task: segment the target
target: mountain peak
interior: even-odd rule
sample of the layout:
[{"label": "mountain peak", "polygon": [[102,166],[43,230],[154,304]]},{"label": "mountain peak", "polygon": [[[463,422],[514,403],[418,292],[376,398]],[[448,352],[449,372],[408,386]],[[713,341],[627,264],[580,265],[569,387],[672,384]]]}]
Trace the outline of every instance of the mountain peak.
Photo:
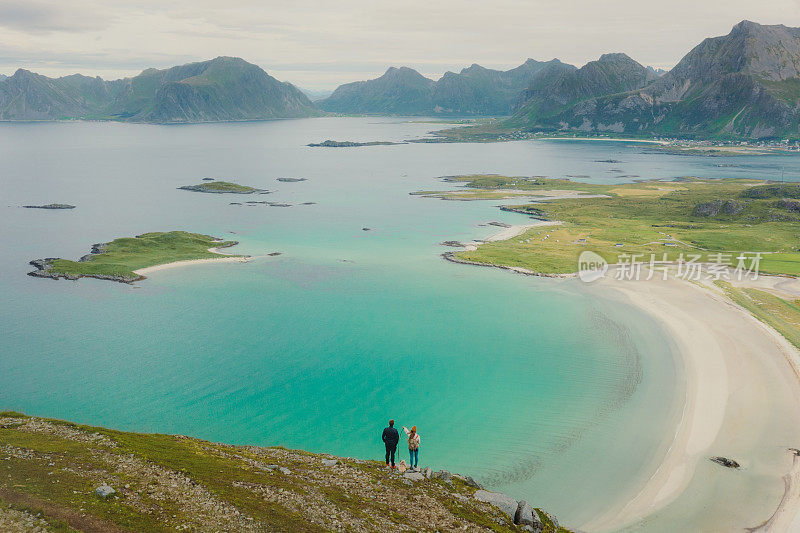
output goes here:
[{"label": "mountain peak", "polygon": [[604,62],[632,61],[634,61],[631,57],[624,53],[618,53],[606,53],[600,56],[599,60],[597,61]]}]

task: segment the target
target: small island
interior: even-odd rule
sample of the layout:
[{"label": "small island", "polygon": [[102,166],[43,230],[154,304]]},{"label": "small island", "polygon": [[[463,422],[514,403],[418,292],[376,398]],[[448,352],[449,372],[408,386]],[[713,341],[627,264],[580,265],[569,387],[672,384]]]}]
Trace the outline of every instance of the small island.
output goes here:
[{"label": "small island", "polygon": [[307,181],[307,179],[305,178],[282,177],[280,177],[276,179],[278,180],[276,181],[283,182],[298,182]]},{"label": "small island", "polygon": [[320,143],[311,143],[306,146],[313,147],[323,147],[338,148],[353,147],[376,146],[380,146],[406,144],[399,142],[379,141],[361,142],[327,140]]},{"label": "small island", "polygon": [[242,256],[222,254],[217,250],[239,244],[235,241],[227,241],[206,235],[181,231],[147,233],[131,238],[119,238],[110,242],[93,245],[90,253],[75,261],[58,258],[37,259],[29,262],[37,269],[27,274],[34,277],[75,280],[84,277],[89,277],[125,283],[130,283],[145,279],[144,273],[170,265],[212,261],[246,261],[248,256]]},{"label": "small island", "polygon": [[232,194],[256,194],[254,193],[265,194],[271,191],[259,189],[253,187],[240,185],[235,183],[223,181],[210,181],[210,182],[193,185],[178,187],[178,189],[196,192],[219,194],[231,193]]},{"label": "small island", "polygon": [[51,210],[68,209],[74,209],[76,206],[68,204],[54,203],[43,205],[26,205],[22,206],[23,208],[34,209],[47,209]]}]

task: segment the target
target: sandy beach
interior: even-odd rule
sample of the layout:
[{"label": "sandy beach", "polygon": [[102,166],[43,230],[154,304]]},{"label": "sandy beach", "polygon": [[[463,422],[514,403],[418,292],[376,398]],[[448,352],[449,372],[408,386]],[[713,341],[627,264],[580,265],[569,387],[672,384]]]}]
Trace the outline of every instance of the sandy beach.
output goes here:
[{"label": "sandy beach", "polygon": [[[622,299],[656,319],[673,340],[685,386],[682,408],[677,416],[672,441],[650,477],[616,507],[579,528],[586,531],[615,531],[631,526],[647,526],[648,530],[666,531],[681,519],[701,531],[748,527],[763,531],[788,531],[791,523],[799,524],[800,496],[800,463],[787,449],[791,442],[800,442],[800,379],[800,353],[779,334],[730,301],[719,290],[678,279],[639,281],[617,281],[609,276],[599,282],[587,285],[587,290],[603,298]],[[742,466],[726,493],[724,484],[733,472],[713,464],[707,458],[718,455],[735,458]],[[762,276],[756,283],[759,288],[787,283],[787,278]],[[713,510],[723,498],[729,523],[723,524]],[[751,490],[740,490],[739,481],[750,476],[759,480],[743,482]],[[780,435],[775,431],[783,423]],[[708,489],[719,484],[724,488]],[[713,501],[704,501],[702,494]]]},{"label": "sandy beach", "polygon": [[[695,531],[800,531],[800,459],[788,450],[800,447],[800,352],[779,333],[727,298],[722,290],[709,282],[691,282],[671,276],[665,281],[658,274],[651,280],[615,281],[613,264],[604,278],[594,283],[582,284],[578,288],[598,298],[621,301],[654,318],[674,344],[675,364],[683,386],[676,401],[676,412],[663,452],[655,455],[653,463],[644,469],[642,480],[619,498],[620,504],[579,527],[581,531],[604,532],[625,530],[670,531],[682,530],[680,525]],[[735,281],[734,285],[768,291],[782,298],[800,298],[800,280],[791,277],[762,275],[755,279]],[[484,242],[512,239],[532,227],[560,224],[554,221],[508,227],[484,240],[471,242],[466,250],[476,249]],[[733,457],[743,468],[731,471],[708,460],[713,456]]]},{"label": "sandy beach", "polygon": [[220,257],[198,259],[178,261],[142,268],[134,271],[133,273],[144,276],[159,271],[173,268],[200,264],[215,263],[247,262],[253,259],[249,256],[245,256],[228,254],[221,252],[219,248],[209,248],[208,251],[220,255]]}]

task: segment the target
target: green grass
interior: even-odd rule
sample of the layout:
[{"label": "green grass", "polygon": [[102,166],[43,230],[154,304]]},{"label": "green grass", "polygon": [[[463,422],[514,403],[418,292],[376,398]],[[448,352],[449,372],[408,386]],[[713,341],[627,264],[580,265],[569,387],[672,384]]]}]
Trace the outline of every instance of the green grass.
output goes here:
[{"label": "green grass", "polygon": [[[400,477],[390,474],[380,462],[339,458],[348,474],[322,466],[320,455],[280,448],[258,448],[224,445],[181,436],[129,433],[53,420],[34,419],[32,429],[23,425],[32,419],[9,412],[0,414],[0,448],[4,449],[0,466],[0,515],[5,507],[23,510],[42,517],[56,531],[174,531],[188,525],[188,530],[202,530],[209,518],[219,516],[218,507],[195,507],[209,492],[215,501],[248,517],[245,523],[260,531],[324,531],[321,525],[311,522],[303,511],[281,497],[265,498],[257,488],[274,494],[295,495],[312,506],[319,503],[331,509],[337,520],[349,519],[353,530],[379,530],[381,517],[405,530],[434,529],[433,524],[421,524],[415,505],[420,498],[437,507],[444,524],[456,524],[460,519],[475,527],[483,527],[499,532],[519,531],[516,527],[496,520],[503,513],[471,499],[474,489],[454,478],[452,486],[437,478],[407,486]],[[105,500],[94,493],[96,486],[107,482],[118,492]],[[256,465],[275,464],[289,468],[292,474],[264,470]],[[230,530],[237,530],[236,522],[228,522]],[[177,492],[163,491],[168,486],[176,487]],[[85,438],[98,433],[101,437]],[[435,529],[445,530],[440,523]]]},{"label": "green grass", "polygon": [[219,242],[211,236],[181,231],[145,233],[134,238],[122,238],[116,239],[105,245],[103,253],[93,254],[85,261],[74,261],[63,259],[58,259],[52,262],[49,272],[69,276],[118,276],[131,280],[140,278],[133,271],[142,268],[184,260],[220,257],[221,255],[208,251],[209,248],[231,246],[236,243],[232,241]]},{"label": "green grass", "polygon": [[[509,240],[484,244],[474,251],[457,252],[456,257],[482,263],[520,267],[543,273],[568,273],[577,271],[577,259],[583,250],[597,252],[612,264],[633,254],[641,254],[647,262],[653,253],[657,260],[675,261],[681,256],[699,255],[699,261],[717,261],[719,253],[723,263],[734,264],[739,253],[764,253],[760,267],[762,272],[779,274],[800,275],[800,214],[776,202],[776,195],[787,191],[770,192],[774,186],[755,180],[702,180],[689,178],[672,181],[651,181],[620,185],[584,184],[561,179],[506,177],[492,174],[446,178],[466,185],[457,192],[440,192],[437,197],[455,198],[471,190],[501,194],[503,189],[536,191],[557,190],[575,190],[605,196],[596,198],[574,198],[511,206],[534,217],[563,222],[558,226],[533,228],[524,234]],[[734,205],[735,209],[706,210],[710,206]]]},{"label": "green grass", "polygon": [[717,286],[721,287],[729,298],[746,309],[757,318],[777,331],[796,347],[800,349],[800,301],[789,301],[762,290],[747,288],[738,288],[725,281],[714,281]]}]

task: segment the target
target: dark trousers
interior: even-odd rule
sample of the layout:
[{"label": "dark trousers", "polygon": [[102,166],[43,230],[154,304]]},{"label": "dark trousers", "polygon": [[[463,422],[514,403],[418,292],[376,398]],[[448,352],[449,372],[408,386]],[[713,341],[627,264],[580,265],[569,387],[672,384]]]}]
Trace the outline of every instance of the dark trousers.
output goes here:
[{"label": "dark trousers", "polygon": [[393,466],[395,465],[395,461],[396,445],[391,446],[387,444],[385,446],[386,450],[385,461],[388,466],[391,459],[391,465]]}]

